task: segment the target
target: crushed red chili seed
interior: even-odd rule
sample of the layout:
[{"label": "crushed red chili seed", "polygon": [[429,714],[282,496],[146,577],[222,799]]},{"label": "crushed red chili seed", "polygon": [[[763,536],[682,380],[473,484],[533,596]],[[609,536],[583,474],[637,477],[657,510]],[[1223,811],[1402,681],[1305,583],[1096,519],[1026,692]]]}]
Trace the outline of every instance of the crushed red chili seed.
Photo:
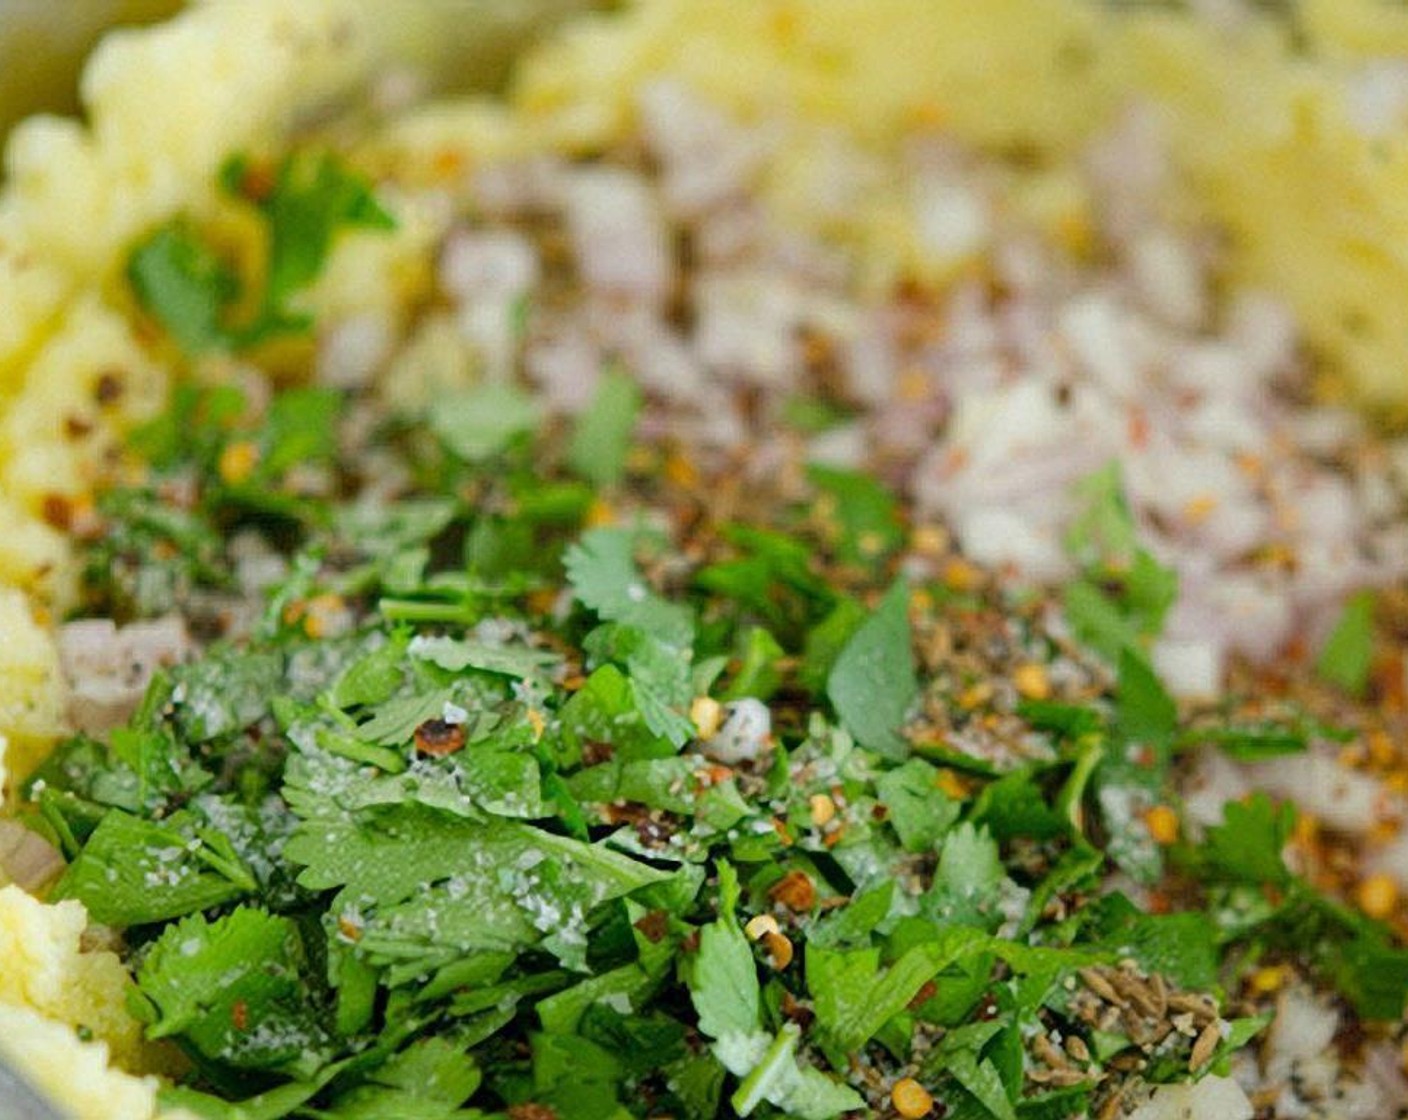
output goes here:
[{"label": "crushed red chili seed", "polygon": [[535,1102],[527,1102],[511,1106],[507,1110],[507,1114],[510,1120],[557,1120],[557,1113],[553,1108],[547,1105]]},{"label": "crushed red chili seed", "polygon": [[73,503],[66,496],[55,494],[44,495],[42,502],[41,511],[44,521],[52,527],[62,531],[66,531],[71,528],[73,520]]},{"label": "crushed red chili seed", "polygon": [[269,164],[262,162],[250,162],[242,171],[238,183],[239,194],[250,201],[259,202],[268,198],[273,192],[275,185],[274,169]]},{"label": "crushed red chili seed", "polygon": [[634,927],[648,940],[653,944],[657,944],[664,939],[668,932],[668,913],[663,910],[655,910],[648,913],[634,923]]},{"label": "crushed red chili seed", "polygon": [[457,752],[465,747],[466,737],[464,727],[460,724],[453,724],[440,719],[432,719],[424,722],[415,729],[414,736],[414,744],[418,752],[434,757],[443,757]]},{"label": "crushed red chili seed", "polygon": [[122,376],[119,372],[109,370],[101,373],[95,381],[92,392],[94,401],[101,406],[108,406],[113,404],[121,398],[125,391],[125,384]]},{"label": "crushed red chili seed", "polygon": [[769,897],[794,911],[805,911],[813,909],[816,902],[816,889],[809,876],[804,871],[794,870],[789,872],[769,889]]},{"label": "crushed red chili seed", "polygon": [[609,743],[590,741],[583,746],[582,759],[583,765],[589,767],[598,765],[611,760],[614,756],[614,749]]},{"label": "crushed red chili seed", "polygon": [[930,980],[925,982],[915,994],[907,1005],[910,1010],[915,1010],[937,994],[938,988],[934,981]]}]

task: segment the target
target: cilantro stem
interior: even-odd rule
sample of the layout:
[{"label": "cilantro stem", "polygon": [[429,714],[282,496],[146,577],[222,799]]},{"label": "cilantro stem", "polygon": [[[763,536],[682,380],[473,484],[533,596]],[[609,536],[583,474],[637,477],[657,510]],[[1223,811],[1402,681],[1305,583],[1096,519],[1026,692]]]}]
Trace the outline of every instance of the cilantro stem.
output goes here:
[{"label": "cilantro stem", "polygon": [[1074,832],[1079,836],[1084,836],[1082,804],[1085,790],[1096,768],[1105,756],[1104,742],[1097,738],[1088,738],[1081,741],[1076,749],[1076,760],[1071,772],[1057,798],[1057,808],[1068,820]]},{"label": "cilantro stem", "polygon": [[233,884],[247,891],[254,891],[258,889],[258,883],[248,870],[237,862],[229,860],[214,853],[203,840],[194,850],[192,854],[200,861],[227,879]]},{"label": "cilantro stem", "polygon": [[361,764],[374,766],[388,773],[401,773],[408,767],[404,755],[389,747],[361,742],[352,736],[323,731],[317,735],[318,745],[333,754]]},{"label": "cilantro stem", "polygon": [[377,608],[384,618],[393,622],[435,622],[471,625],[480,618],[481,612],[477,607],[465,602],[438,602],[419,600],[381,599]]},{"label": "cilantro stem", "polygon": [[762,1058],[743,1080],[729,1102],[739,1116],[747,1116],[765,1097],[766,1089],[779,1066],[792,1060],[797,1045],[800,1032],[795,1024],[787,1023],[781,1029]]},{"label": "cilantro stem", "polygon": [[55,831],[64,855],[70,861],[76,858],[82,847],[74,835],[67,821],[55,801],[57,796],[46,789],[39,799],[39,810],[42,817]]}]

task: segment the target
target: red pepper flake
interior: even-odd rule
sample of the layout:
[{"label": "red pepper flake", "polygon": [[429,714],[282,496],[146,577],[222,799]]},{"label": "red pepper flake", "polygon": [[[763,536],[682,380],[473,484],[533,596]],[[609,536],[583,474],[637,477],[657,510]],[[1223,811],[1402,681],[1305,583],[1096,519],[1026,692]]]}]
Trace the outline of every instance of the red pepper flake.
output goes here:
[{"label": "red pepper flake", "polygon": [[52,527],[61,531],[66,531],[71,528],[73,520],[73,503],[65,496],[58,494],[47,494],[42,500],[41,512],[44,521]]},{"label": "red pepper flake", "polygon": [[932,979],[924,983],[907,1005],[909,1010],[916,1010],[938,993],[938,986]]},{"label": "red pepper flake", "polygon": [[605,742],[589,741],[583,746],[582,761],[584,767],[596,766],[611,760],[614,756],[614,749],[612,745]]},{"label": "red pepper flake", "polygon": [[440,719],[432,719],[426,721],[417,727],[414,733],[414,744],[418,752],[435,757],[444,757],[463,749],[466,739],[465,731],[463,725],[449,723]]},{"label": "red pepper flake", "polygon": [[729,780],[733,777],[734,773],[732,769],[723,765],[711,765],[703,769],[696,771],[693,776],[697,785],[702,789],[713,787]]},{"label": "red pepper flake", "polygon": [[604,805],[600,813],[607,823],[614,825],[627,824],[634,826],[648,820],[650,816],[650,808],[641,802],[615,801]]},{"label": "red pepper flake", "polygon": [[768,892],[770,898],[796,912],[809,911],[816,905],[816,890],[809,876],[801,870],[792,870],[770,888]]},{"label": "red pepper flake", "polygon": [[114,370],[105,370],[99,374],[93,386],[92,393],[94,401],[101,406],[106,407],[114,404],[124,395],[125,387],[122,373]]},{"label": "red pepper flake", "polygon": [[235,1029],[242,1032],[248,1030],[248,1005],[245,1000],[239,999],[231,1006],[231,1022]]},{"label": "red pepper flake", "polygon": [[634,923],[634,928],[653,944],[658,944],[668,935],[668,913],[664,910],[653,910]]},{"label": "red pepper flake", "polygon": [[804,1028],[809,1027],[816,1017],[813,1010],[800,1002],[789,992],[783,990],[780,1001],[779,1009],[784,1017]]},{"label": "red pepper flake", "polygon": [[238,194],[251,201],[258,202],[266,200],[272,195],[275,185],[275,177],[273,168],[269,163],[261,161],[250,161],[244,167],[238,183]]},{"label": "red pepper flake", "polygon": [[1149,440],[1151,430],[1148,415],[1142,408],[1135,407],[1130,410],[1128,420],[1127,439],[1133,447],[1141,449],[1146,446]]}]

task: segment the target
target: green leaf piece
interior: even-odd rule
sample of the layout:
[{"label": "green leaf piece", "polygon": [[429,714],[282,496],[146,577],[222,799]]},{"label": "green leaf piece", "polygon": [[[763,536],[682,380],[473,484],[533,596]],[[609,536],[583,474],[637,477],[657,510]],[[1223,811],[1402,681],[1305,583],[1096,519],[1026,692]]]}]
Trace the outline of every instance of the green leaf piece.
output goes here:
[{"label": "green leaf piece", "polygon": [[540,421],[539,407],[534,399],[511,384],[491,382],[455,394],[437,401],[429,417],[430,427],[450,452],[466,462],[477,463],[490,459],[504,451],[514,439],[535,429]]},{"label": "green leaf piece", "polygon": [[150,1039],[182,1036],[205,1058],[245,1068],[276,1068],[325,1048],[329,1042],[304,974],[307,963],[295,922],[254,908],[240,907],[213,923],[196,914],[168,927],[145,958],[137,976],[139,989],[156,1013],[146,1029]]},{"label": "green leaf piece", "polygon": [[1323,679],[1354,695],[1361,695],[1367,687],[1373,656],[1374,620],[1374,595],[1366,591],[1351,596],[1320,652],[1316,662],[1316,670]]},{"label": "green leaf piece", "polygon": [[643,394],[634,380],[617,369],[609,368],[602,374],[589,406],[580,418],[569,446],[568,461],[574,471],[600,487],[609,487],[621,482],[634,428],[643,400]]},{"label": "green leaf piece", "polygon": [[918,693],[908,614],[908,587],[902,580],[892,587],[873,614],[854,633],[839,654],[827,678],[828,695],[842,723],[861,745],[889,758],[902,758],[910,749],[899,732]]},{"label": "green leaf piece", "polygon": [[157,229],[135,247],[128,261],[127,276],[139,304],[189,353],[197,354],[228,344],[225,322],[228,307],[237,297],[240,285],[236,276],[186,222],[176,220]]}]

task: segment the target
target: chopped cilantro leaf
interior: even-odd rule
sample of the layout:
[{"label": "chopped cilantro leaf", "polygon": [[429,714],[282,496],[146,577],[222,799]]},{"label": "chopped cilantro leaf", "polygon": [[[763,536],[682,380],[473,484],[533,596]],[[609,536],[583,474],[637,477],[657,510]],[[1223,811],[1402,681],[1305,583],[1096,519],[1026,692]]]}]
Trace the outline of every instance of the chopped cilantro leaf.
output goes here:
[{"label": "chopped cilantro leaf", "polygon": [[738,924],[728,897],[737,887],[731,884],[733,871],[725,864],[720,867],[721,883],[720,891],[724,898],[719,919],[699,931],[699,951],[692,968],[691,997],[702,1033],[714,1039],[754,1034],[761,1026],[760,990],[753,954]]},{"label": "chopped cilantro leaf", "polygon": [[196,914],[168,927],[146,955],[138,975],[139,989],[151,1016],[147,1030],[149,1038],[183,1037],[203,1058],[245,1068],[275,1068],[323,1049],[328,1043],[305,973],[308,966],[296,922],[252,908],[242,906],[212,923]]},{"label": "chopped cilantro leaf", "polygon": [[1261,723],[1254,725],[1200,727],[1180,734],[1177,745],[1204,745],[1215,746],[1230,758],[1240,761],[1255,761],[1266,758],[1302,752],[1306,749],[1314,730],[1306,726]]},{"label": "chopped cilantro leaf", "polygon": [[126,272],[138,302],[188,353],[197,354],[228,343],[225,320],[229,306],[237,297],[240,285],[235,274],[185,221],[176,220],[155,230],[133,250]]},{"label": "chopped cilantro leaf", "polygon": [[457,1120],[465,1115],[460,1109],[480,1085],[482,1074],[476,1062],[453,1037],[429,1037],[416,1042],[371,1071],[361,1083],[339,1093],[329,1107],[316,1113],[320,1120]]},{"label": "chopped cilantro leaf", "polygon": [[1390,944],[1385,934],[1366,933],[1326,947],[1324,966],[1336,985],[1361,1015],[1374,1019],[1394,1021],[1403,1016],[1408,997],[1408,950]]},{"label": "chopped cilantro leaf", "polygon": [[[368,183],[328,152],[301,152],[279,162],[270,192],[254,201],[268,219],[268,278],[265,303],[269,319],[283,317],[288,300],[318,277],[330,253],[335,235],[341,228],[395,229],[395,220],[377,201]],[[227,182],[239,173],[239,161],[224,171]]]},{"label": "chopped cilantro leaf", "polygon": [[1352,694],[1362,694],[1367,686],[1373,657],[1374,615],[1374,595],[1370,592],[1362,592],[1350,597],[1316,660],[1316,670],[1322,678]]},{"label": "chopped cilantro leaf", "polygon": [[765,1045],[752,1068],[747,1072],[730,1101],[739,1116],[748,1116],[764,1101],[774,1105],[784,1113],[805,1120],[832,1120],[840,1114],[863,1107],[864,1101],[856,1090],[829,1077],[817,1069],[799,1064],[796,1053],[801,1031],[795,1024],[787,1023],[770,1042],[762,1035]]},{"label": "chopped cilantro leaf", "polygon": [[972,815],[973,821],[985,827],[996,840],[1010,840],[1020,836],[1043,840],[1062,835],[1068,830],[1069,824],[1040,788],[1035,775],[1029,771],[1014,771],[987,785],[976,802]]},{"label": "chopped cilantro leaf", "polygon": [[901,580],[892,587],[876,610],[851,637],[834,662],[827,679],[827,693],[841,721],[861,745],[889,757],[902,757],[909,749],[899,732],[918,693],[908,615],[909,587]]},{"label": "chopped cilantro leaf", "polygon": [[750,627],[744,636],[740,666],[723,697],[728,700],[752,697],[763,700],[770,698],[782,684],[782,674],[778,666],[785,655],[785,650],[768,630],[759,626]]},{"label": "chopped cilantro leaf", "polygon": [[559,658],[551,652],[519,646],[500,645],[464,640],[456,640],[441,636],[423,637],[412,639],[407,650],[411,656],[433,662],[441,668],[453,672],[461,672],[468,669],[525,679],[539,676],[559,662]]},{"label": "chopped cilantro leaf", "polygon": [[670,603],[656,595],[645,582],[633,558],[638,535],[630,530],[611,528],[590,529],[565,553],[564,564],[568,579],[578,599],[602,618],[639,629],[670,645],[684,647],[692,641],[693,623],[691,612],[681,605]]},{"label": "chopped cilantro leaf", "polygon": [[1145,744],[1155,749],[1161,757],[1166,755],[1177,726],[1177,707],[1146,660],[1126,647],[1120,651],[1116,692],[1116,721],[1119,732],[1129,741]]},{"label": "chopped cilantro leaf", "polygon": [[510,384],[492,382],[438,400],[430,416],[430,427],[453,454],[466,461],[475,463],[490,459],[504,451],[515,438],[533,430],[539,422],[539,411],[534,399]]},{"label": "chopped cilantro leaf", "polygon": [[600,486],[611,486],[620,481],[624,471],[632,434],[642,401],[642,394],[635,381],[618,370],[609,368],[603,373],[591,402],[579,420],[570,445],[568,457],[572,470]]},{"label": "chopped cilantro leaf", "polygon": [[1121,894],[1110,894],[1093,904],[1085,918],[1091,938],[1107,945],[1119,956],[1133,958],[1148,972],[1162,974],[1184,988],[1212,989],[1217,983],[1216,928],[1200,915],[1192,913],[1164,914],[1147,914],[1140,911]]},{"label": "chopped cilantro leaf", "polygon": [[912,852],[932,851],[958,817],[962,807],[946,795],[940,787],[938,770],[922,759],[909,759],[902,766],[878,776],[875,784],[878,797],[887,810],[887,820],[897,833],[904,848]]},{"label": "chopped cilantro leaf", "polygon": [[1003,919],[998,907],[1003,898],[1016,899],[1018,888],[1006,877],[997,844],[985,830],[965,822],[949,832],[944,840],[932,886],[923,901],[926,911],[943,923],[958,923],[994,931]]},{"label": "chopped cilantro leaf", "polygon": [[878,948],[838,949],[810,946],[807,951],[806,976],[819,1023],[840,1055],[855,1051],[879,1031],[887,1021],[904,1010],[923,986],[942,968],[953,961],[968,948],[971,940],[966,931],[954,931],[954,935],[912,946],[886,970],[880,969],[880,952]]},{"label": "chopped cilantro leaf", "polygon": [[326,461],[332,456],[336,446],[336,427],[334,421],[341,408],[341,395],[334,390],[322,387],[297,387],[281,393],[271,404],[264,430],[264,448],[257,467],[260,477],[277,477],[294,465]]},{"label": "chopped cilantro leaf", "polygon": [[1085,513],[1074,521],[1066,545],[1081,567],[1081,576],[1066,587],[1064,598],[1065,615],[1077,638],[1111,662],[1117,662],[1123,649],[1139,650],[1162,629],[1164,617],[1177,596],[1177,573],[1159,563],[1151,553],[1137,544],[1137,534],[1124,495],[1117,467],[1111,465],[1077,485],[1078,496],[1085,498]]},{"label": "chopped cilantro leaf", "polygon": [[1127,566],[1132,560],[1138,547],[1137,532],[1125,493],[1119,464],[1113,461],[1079,481],[1074,488],[1081,512],[1071,520],[1066,535],[1065,543],[1067,550],[1078,563],[1087,568],[1098,566],[1117,567]]},{"label": "chopped cilantro leaf", "polygon": [[173,918],[238,899],[256,888],[256,882],[222,835],[200,827],[190,815],[177,813],[160,822],[143,819],[117,809],[108,811],[52,893],[55,898],[73,898],[83,903],[94,922],[122,927],[147,924]]},{"label": "chopped cilantro leaf", "polygon": [[882,560],[903,545],[904,531],[897,501],[887,489],[869,475],[814,464],[807,468],[807,478],[820,492],[821,498],[818,505],[831,511],[834,518],[835,545],[839,556],[845,563],[872,564]]},{"label": "chopped cilantro leaf", "polygon": [[[244,296],[242,278],[225,262],[191,221],[181,215],[155,230],[135,247],[127,264],[127,277],[138,302],[188,354],[195,355],[213,349],[241,349],[282,333],[305,330],[309,325],[307,316],[293,309],[291,301],[320,275],[337,232],[346,226],[390,230],[396,223],[376,201],[365,181],[345,168],[331,153],[305,152],[286,157],[276,169],[270,189],[256,198],[256,206],[265,218],[266,263],[258,305],[249,321],[235,322]],[[227,186],[243,179],[248,162],[237,156],[221,174]]]},{"label": "chopped cilantro leaf", "polygon": [[1258,792],[1242,802],[1230,802],[1223,808],[1224,824],[1208,827],[1203,843],[1197,851],[1197,858],[1205,873],[1220,878],[1257,885],[1285,883],[1290,875],[1281,855],[1294,827],[1295,811],[1290,804],[1276,805],[1266,794]]}]

